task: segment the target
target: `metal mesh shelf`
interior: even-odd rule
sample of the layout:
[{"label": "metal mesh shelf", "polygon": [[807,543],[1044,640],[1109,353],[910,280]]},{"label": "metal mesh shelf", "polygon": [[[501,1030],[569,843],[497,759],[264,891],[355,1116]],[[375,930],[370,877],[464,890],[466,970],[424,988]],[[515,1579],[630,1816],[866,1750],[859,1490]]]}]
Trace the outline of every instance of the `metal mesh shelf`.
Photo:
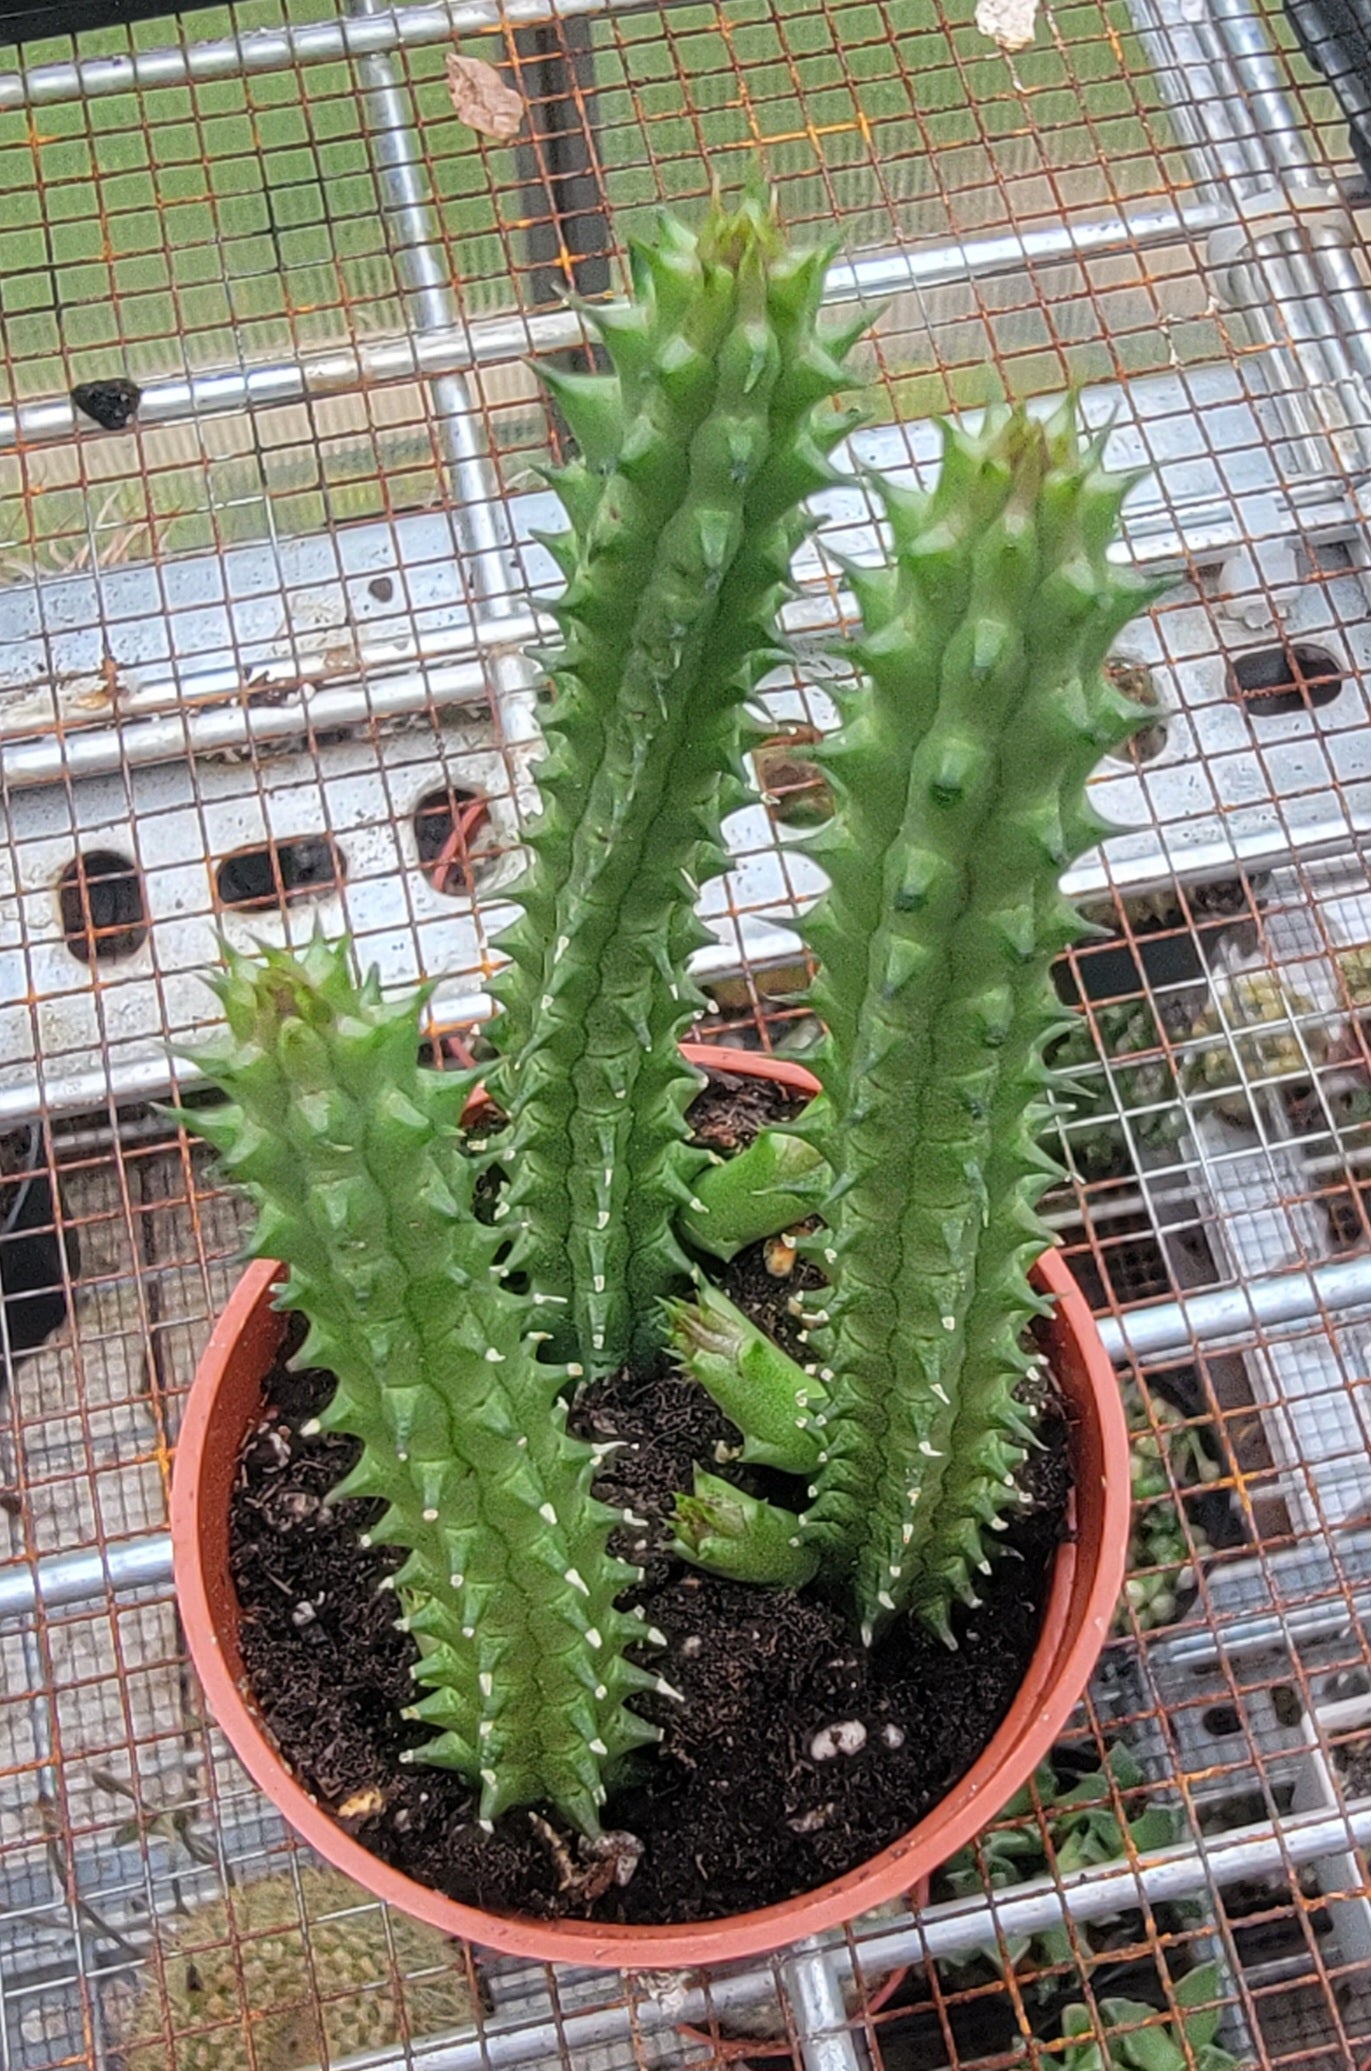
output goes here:
[{"label": "metal mesh shelf", "polygon": [[[1157,2048],[1186,1970],[1217,1960],[1223,2043],[1244,2066],[1371,2063],[1371,1756],[1371,1292],[1371,721],[1364,682],[1370,655],[1371,316],[1362,191],[1332,97],[1305,66],[1279,8],[1232,0],[1089,0],[1042,10],[1033,46],[1012,57],[926,0],[519,0],[408,7],[250,0],[0,52],[0,1273],[7,1386],[0,1390],[0,2068],[228,2071],[262,2041],[258,1937],[241,1917],[195,1960],[231,1980],[216,2017],[189,2023],[164,1966],[168,1931],[196,1905],[275,1876],[323,1949],[300,1856],[208,1724],[180,1646],[164,1530],[169,1455],[195,1359],[233,1275],[239,1215],[150,1105],[173,1081],[169,1049],[207,1027],[214,943],[347,926],[392,983],[437,974],[443,1026],[480,1019],[538,733],[531,644],[554,573],[535,537],[552,513],[534,470],[560,443],[527,362],[586,353],[574,305],[618,286],[626,238],[661,199],[690,205],[761,157],[791,225],[841,242],[830,293],[881,310],[867,364],[874,406],[798,571],[800,674],[765,686],[798,773],[728,825],[735,869],[708,904],[710,1033],[765,1047],[793,1031],[794,911],[819,883],[794,849],[788,790],[804,793],[803,740],[829,721],[821,641],[848,612],[835,557],[877,550],[861,465],[919,477],[936,456],[935,412],[1078,387],[1116,462],[1153,470],[1130,508],[1128,552],[1172,581],[1117,663],[1157,712],[1142,754],[1101,769],[1096,803],[1119,831],[1069,881],[1112,936],[1072,955],[1063,996],[1083,1003],[1089,1111],[1061,1123],[1066,1177],[1049,1213],[1099,1314],[1141,1435],[1156,1438],[1190,1560],[1157,1591],[1134,1591],[1059,1760],[1076,1775],[1126,1747],[1142,1780],[1102,1788],[1120,1851],[1063,1870],[1042,1792],[1022,1816],[1044,1842],[1039,1873],[854,1925],[833,1943],[713,1977],[555,1975],[482,1960],[471,2023],[445,2035],[403,2017],[421,1999],[393,1936],[354,1985],[401,2037],[370,2056],[442,2070],[799,2063],[809,2071],[928,2071],[1063,2062],[1055,2011],[1068,2000],[1145,2000]],[[484,140],[455,119],[443,73],[450,49],[495,63],[527,107],[518,139]],[[339,2063],[351,2028],[304,1959],[290,1988]],[[145,1976],[170,2015],[154,2053],[121,2050],[120,2022]],[[1171,1840],[1140,1852],[1126,1829],[1147,1804],[1168,1810]],[[102,429],[80,384],[115,382],[129,418]],[[1157,1578],[1140,1511],[1134,1582]]]}]

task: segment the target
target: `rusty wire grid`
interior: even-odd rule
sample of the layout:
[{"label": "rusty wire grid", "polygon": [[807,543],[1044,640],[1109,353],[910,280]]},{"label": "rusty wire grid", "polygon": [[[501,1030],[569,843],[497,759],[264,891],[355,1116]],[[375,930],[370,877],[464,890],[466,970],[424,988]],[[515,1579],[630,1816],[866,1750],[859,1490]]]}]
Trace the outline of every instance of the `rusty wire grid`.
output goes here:
[{"label": "rusty wire grid", "polygon": [[[1371,651],[1371,315],[1360,187],[1333,99],[1303,65],[1279,7],[1238,0],[1093,0],[1042,9],[1033,45],[1012,57],[926,0],[671,0],[478,0],[385,9],[254,1],[0,53],[0,1324],[0,2068],[210,2071],[408,2059],[431,2070],[797,2063],[808,2071],[1187,2062],[1185,1979],[1210,1977],[1220,2044],[1242,2065],[1371,2063],[1371,972],[1371,722],[1363,682]],[[935,412],[1078,387],[1116,462],[1154,470],[1130,506],[1129,551],[1172,585],[1113,666],[1156,719],[1095,787],[1116,835],[1069,882],[1104,930],[1060,969],[1085,1103],[1059,1126],[1066,1174],[1048,1213],[1101,1320],[1136,1436],[1138,1502],[1128,1592],[1086,1704],[1036,1785],[925,1896],[816,1947],[711,1978],[558,1974],[416,1948],[383,1912],[319,1879],[207,1722],[179,1641],[164,1534],[170,1449],[195,1360],[234,1274],[240,1214],[151,1104],[172,1084],[169,1050],[210,1026],[214,945],[348,927],[390,983],[437,976],[436,1026],[479,1021],[538,737],[532,643],[555,572],[534,537],[556,517],[535,468],[560,446],[527,359],[585,360],[586,336],[565,291],[596,299],[621,285],[625,240],[660,199],[691,207],[761,157],[791,226],[840,243],[832,297],[881,311],[867,358],[872,413],[849,458],[917,476],[936,456]],[[823,800],[804,748],[829,721],[824,643],[848,609],[834,557],[877,550],[857,478],[829,497],[790,620],[802,666],[766,688],[777,737],[758,758],[759,803],[729,822],[734,874],[708,897],[710,1032],[755,1045],[805,1039],[787,918],[820,882],[792,841]],[[443,71],[449,50],[495,64],[526,108],[517,139],[480,138],[456,119]],[[1070,2005],[1107,2049],[1063,2034]]]}]

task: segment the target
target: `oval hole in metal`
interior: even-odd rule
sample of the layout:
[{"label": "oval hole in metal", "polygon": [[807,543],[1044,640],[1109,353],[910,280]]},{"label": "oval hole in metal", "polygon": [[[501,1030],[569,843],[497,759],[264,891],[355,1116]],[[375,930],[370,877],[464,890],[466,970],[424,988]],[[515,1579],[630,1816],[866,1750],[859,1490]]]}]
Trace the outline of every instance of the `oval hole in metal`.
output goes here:
[{"label": "oval hole in metal", "polygon": [[1304,1708],[1297,1691],[1289,1685],[1281,1683],[1273,1686],[1271,1692],[1272,1709],[1279,1725],[1288,1729],[1298,1727],[1303,1716]]},{"label": "oval hole in metal", "polygon": [[1325,649],[1303,643],[1284,643],[1234,657],[1229,666],[1229,695],[1243,703],[1254,715],[1265,717],[1282,716],[1323,707],[1337,697],[1344,684],[1344,672]]},{"label": "oval hole in metal", "polygon": [[488,826],[488,804],[482,796],[454,785],[425,793],[414,808],[413,827],[419,865],[436,892],[447,897],[472,897],[490,853],[483,842]]},{"label": "oval hole in metal", "polygon": [[70,953],[85,964],[123,961],[138,952],[147,937],[147,913],[137,864],[114,850],[94,850],[77,854],[58,880],[58,905],[64,940]]},{"label": "oval hole in metal", "polygon": [[260,911],[305,899],[322,897],[342,886],[346,875],[345,859],[329,835],[309,835],[265,842],[233,853],[218,863],[215,876],[217,899],[222,906],[237,911]]}]

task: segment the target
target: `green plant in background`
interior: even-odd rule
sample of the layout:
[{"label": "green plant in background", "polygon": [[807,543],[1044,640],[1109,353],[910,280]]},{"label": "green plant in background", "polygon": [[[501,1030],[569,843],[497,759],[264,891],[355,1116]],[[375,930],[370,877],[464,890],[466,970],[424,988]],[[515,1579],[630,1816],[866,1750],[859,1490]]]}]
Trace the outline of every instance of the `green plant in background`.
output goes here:
[{"label": "green plant in background", "polygon": [[[1058,1106],[1061,1130],[1074,1171],[1088,1183],[1133,1170],[1129,1135],[1138,1146],[1167,1152],[1178,1142],[1181,1121],[1176,1080],[1148,1001],[1139,999],[1093,1006],[1090,1015],[1075,1011],[1066,1029],[1047,1047],[1047,1063],[1062,1078]],[[1107,1075],[1100,1067],[1101,1057],[1111,1060],[1113,1068]]]},{"label": "green plant in background", "polygon": [[[867,1639],[890,1614],[911,1608],[950,1638],[949,1603],[975,1599],[986,1530],[998,1527],[1030,1424],[1017,1390],[1033,1364],[1024,1329],[1047,1306],[1029,1289],[1028,1268],[1050,1239],[1034,1208],[1055,1168],[1037,1146],[1052,1083],[1043,1050],[1062,1030],[1050,967],[1081,925],[1057,888],[1061,870],[1104,831],[1085,801],[1085,781],[1102,754],[1133,733],[1144,715],[1105,681],[1101,667],[1114,638],[1155,592],[1108,559],[1129,481],[1107,477],[1067,411],[1045,425],[1019,410],[995,415],[977,438],[949,429],[937,487],[927,496],[881,489],[895,550],[889,569],[849,572],[864,622],[858,688],[838,696],[841,729],[814,753],[835,791],[835,816],[804,844],[828,873],[830,889],[801,927],[821,969],[810,999],[827,1033],[810,1059],[823,1093],[791,1131],[828,1169],[821,1250],[832,1288],[813,1324],[816,1362],[828,1399],[815,1411],[807,1375],[791,1368],[792,1410],[816,1439],[809,1504],[793,1530],[798,1569],[817,1551],[826,1577],[845,1583]],[[770,1133],[697,1191],[706,1216],[765,1198],[755,1169],[776,1152]],[[745,1536],[733,1556],[711,1532],[710,1564],[746,1575],[751,1558]]]},{"label": "green plant in background", "polygon": [[388,1915],[344,1875],[306,1866],[296,1874],[259,1878],[157,1925],[158,1959],[149,1963],[136,1991],[114,2009],[114,2040],[126,2071],[295,2071],[405,2044],[410,2036],[440,2033],[471,2024],[476,2008],[461,1950],[440,1932],[396,1912]]},{"label": "green plant in background", "polygon": [[535,860],[511,895],[524,912],[500,943],[513,962],[493,987],[502,1010],[490,1033],[500,1060],[491,1082],[512,1123],[500,1156],[513,1176],[501,1203],[515,1237],[509,1263],[560,1310],[549,1327],[590,1369],[610,1370],[661,1342],[659,1303],[689,1271],[672,1223],[708,1157],[690,1143],[683,1113],[703,1081],[679,1056],[678,1042],[705,1004],[685,965],[707,936],[694,911],[701,886],[728,867],[719,836],[720,811],[740,797],[746,699],[776,659],[776,611],[790,591],[792,555],[811,526],[802,501],[836,478],[827,456],[851,425],[830,403],[851,381],[841,360],[866,321],[824,336],[818,321],[827,254],[789,250],[765,202],[750,195],[733,214],[717,208],[698,236],[669,220],[657,240],[634,249],[636,299],[623,309],[587,312],[614,362],[612,375],[544,374],[580,446],[580,457],[553,478],[572,530],[548,542],[567,581],[556,612],[564,643],[547,664],[556,697],[545,722],[550,749],[538,772],[542,813],[527,837]]},{"label": "green plant in background", "polygon": [[1239,2071],[1238,2059],[1214,2041],[1221,2018],[1217,1964],[1206,1964],[1189,1971],[1173,1988],[1177,2012],[1163,2022],[1154,2006],[1124,1999],[1106,1998],[1098,2001],[1098,2028],[1087,2007],[1079,2004],[1065,2008],[1061,2029],[1068,2042],[1065,2051],[1051,2059],[1066,2071]]},{"label": "green plant in background", "polygon": [[[281,1299],[311,1324],[301,1358],[338,1376],[322,1426],[361,1440],[359,1463],[335,1493],[384,1503],[370,1539],[404,1550],[394,1586],[418,1651],[415,1720],[434,1731],[413,1757],[453,1765],[480,1785],[480,1817],[544,1800],[591,1837],[623,1756],[657,1735],[628,1701],[661,1683],[637,1652],[658,1638],[615,1606],[635,1574],[608,1547],[618,1516],[591,1495],[594,1453],[566,1433],[566,1396],[583,1375],[674,1346],[744,1430],[746,1457],[803,1477],[807,1508],[777,1506],[704,1473],[679,1502],[678,1549],[732,1576],[841,1592],[865,1641],[895,1612],[914,1612],[950,1639],[951,1600],[972,1601],[1033,1429],[1019,1386],[1037,1363],[1024,1331],[1046,1309],[1027,1274],[1049,1237],[1034,1208],[1055,1167],[1037,1146],[1054,1083],[1043,1052],[1062,1030],[1049,967],[1079,927],[1058,875],[1102,830],[1084,799],[1089,770],[1143,718],[1100,674],[1111,640],[1154,592],[1109,559],[1129,481],[1106,475],[1068,409],[1046,423],[1005,410],[974,437],[949,428],[938,486],[927,496],[880,488],[896,552],[889,570],[851,573],[866,624],[838,735],[816,752],[837,799],[833,819],[808,840],[832,887],[803,926],[821,969],[809,1003],[827,1028],[813,1059],[824,1091],[797,1122],[720,1167],[689,1141],[684,1113],[700,1082],[677,1050],[700,999],[686,977],[699,885],[725,867],[717,832],[747,741],[744,702],[773,661],[807,494],[832,478],[828,453],[849,422],[831,408],[853,332],[820,329],[824,255],[793,253],[754,195],[693,233],[670,221],[637,253],[637,299],[596,316],[615,374],[553,381],[582,453],[556,481],[572,530],[554,546],[566,576],[539,818],[500,994],[492,1084],[509,1126],[478,1152],[457,1135],[471,1074],[438,1075],[417,1063],[423,995],[389,1006],[340,947],[232,959],[220,989],[229,1033],[199,1061],[231,1105],[187,1116],[259,1205],[255,1249],[290,1268]],[[693,1244],[719,1252],[820,1208],[828,1293],[810,1317],[812,1371],[791,1360],[712,1291],[685,1305]]]},{"label": "green plant in background", "polygon": [[1202,1010],[1190,1032],[1199,1042],[1190,1052],[1181,1075],[1185,1091],[1201,1112],[1211,1111],[1239,1127],[1253,1125],[1250,1097],[1251,1089],[1276,1089],[1277,1082],[1308,1083],[1311,1072],[1327,1060],[1331,1031],[1318,1023],[1312,1001],[1273,972],[1264,969],[1236,971],[1215,979],[1215,999]]},{"label": "green plant in background", "polygon": [[1220,1478],[1223,1471],[1207,1450],[1202,1433],[1160,1394],[1152,1393],[1149,1406],[1135,1380],[1123,1382],[1123,1397],[1129,1426],[1134,1526],[1129,1551],[1129,1576],[1116,1618],[1116,1630],[1129,1631],[1134,1621],[1143,1632],[1172,1622],[1180,1597],[1194,1586],[1194,1564],[1207,1558],[1214,1550],[1202,1527],[1185,1517],[1175,1492],[1211,1484]]},{"label": "green plant in background", "polygon": [[[1152,1804],[1122,1822],[1114,1807],[1114,1795],[1136,1791],[1145,1779],[1126,1746],[1118,1742],[1108,1751],[1099,1769],[1064,1783],[1052,1758],[1040,1765],[1032,1781],[1011,1799],[993,1827],[962,1849],[940,1870],[934,1889],[956,1898],[1007,1889],[1044,1875],[1066,1876],[1081,1869],[1169,1846],[1183,1836],[1183,1820],[1177,1808]],[[996,1967],[1024,1965],[1037,1974],[1076,1961],[1073,1939],[1065,1924],[1030,1936],[1010,1937],[1005,1948],[985,1952]],[[1092,1936],[1107,1920],[1078,1925],[1075,1936],[1089,1948]],[[1037,1977],[1037,1996],[1045,1999],[1057,1988],[1050,1976]]]}]

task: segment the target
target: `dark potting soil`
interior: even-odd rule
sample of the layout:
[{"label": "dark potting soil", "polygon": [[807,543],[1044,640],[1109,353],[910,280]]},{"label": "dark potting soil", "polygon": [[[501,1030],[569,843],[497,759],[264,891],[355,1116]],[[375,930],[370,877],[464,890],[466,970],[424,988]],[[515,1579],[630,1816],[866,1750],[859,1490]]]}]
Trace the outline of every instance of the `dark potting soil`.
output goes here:
[{"label": "dark potting soil", "polygon": [[805,1098],[773,1081],[711,1069],[708,1084],[692,1103],[687,1116],[695,1140],[726,1155],[746,1147],[762,1128],[793,1117],[805,1106]]},{"label": "dark potting soil", "polygon": [[[647,1923],[705,1920],[780,1901],[852,1869],[902,1835],[970,1766],[1011,1704],[1032,1655],[1069,1489],[1065,1425],[1049,1413],[1021,1478],[1032,1500],[1014,1520],[976,1611],[958,1611],[956,1652],[903,1620],[871,1654],[854,1644],[839,1613],[818,1598],[741,1586],[693,1572],[667,1555],[665,1516],[697,1463],[728,1474],[739,1434],[702,1391],[664,1360],[649,1374],[621,1374],[582,1390],[571,1421],[585,1436],[623,1441],[605,1460],[598,1492],[648,1522],[618,1535],[618,1548],[646,1569],[634,1596],[668,1644],[651,1658],[684,1700],[639,1699],[665,1738],[615,1792],[608,1821],[642,1847],[628,1882],[613,1881],[614,1858],[595,1858],[549,1813],[509,1812],[489,1836],[476,1825],[472,1790],[454,1773],[401,1764],[402,1750],[423,1743],[427,1730],[399,1716],[412,1697],[413,1640],[395,1629],[395,1596],[377,1586],[401,1556],[357,1543],[381,1505],[322,1500],[357,1457],[355,1440],[300,1432],[330,1396],[331,1375],[285,1370],[299,1334],[291,1336],[266,1385],[264,1415],[245,1449],[231,1520],[231,1565],[242,1613],[240,1639],[247,1676],[268,1730],[297,1775],[346,1830],[393,1867],[464,1902],[496,1910]],[[795,1329],[787,1304],[811,1269],[801,1261],[786,1280],[767,1276],[757,1247],[724,1276],[732,1294]],[[774,1102],[753,1119],[747,1134],[778,1112]]]}]

